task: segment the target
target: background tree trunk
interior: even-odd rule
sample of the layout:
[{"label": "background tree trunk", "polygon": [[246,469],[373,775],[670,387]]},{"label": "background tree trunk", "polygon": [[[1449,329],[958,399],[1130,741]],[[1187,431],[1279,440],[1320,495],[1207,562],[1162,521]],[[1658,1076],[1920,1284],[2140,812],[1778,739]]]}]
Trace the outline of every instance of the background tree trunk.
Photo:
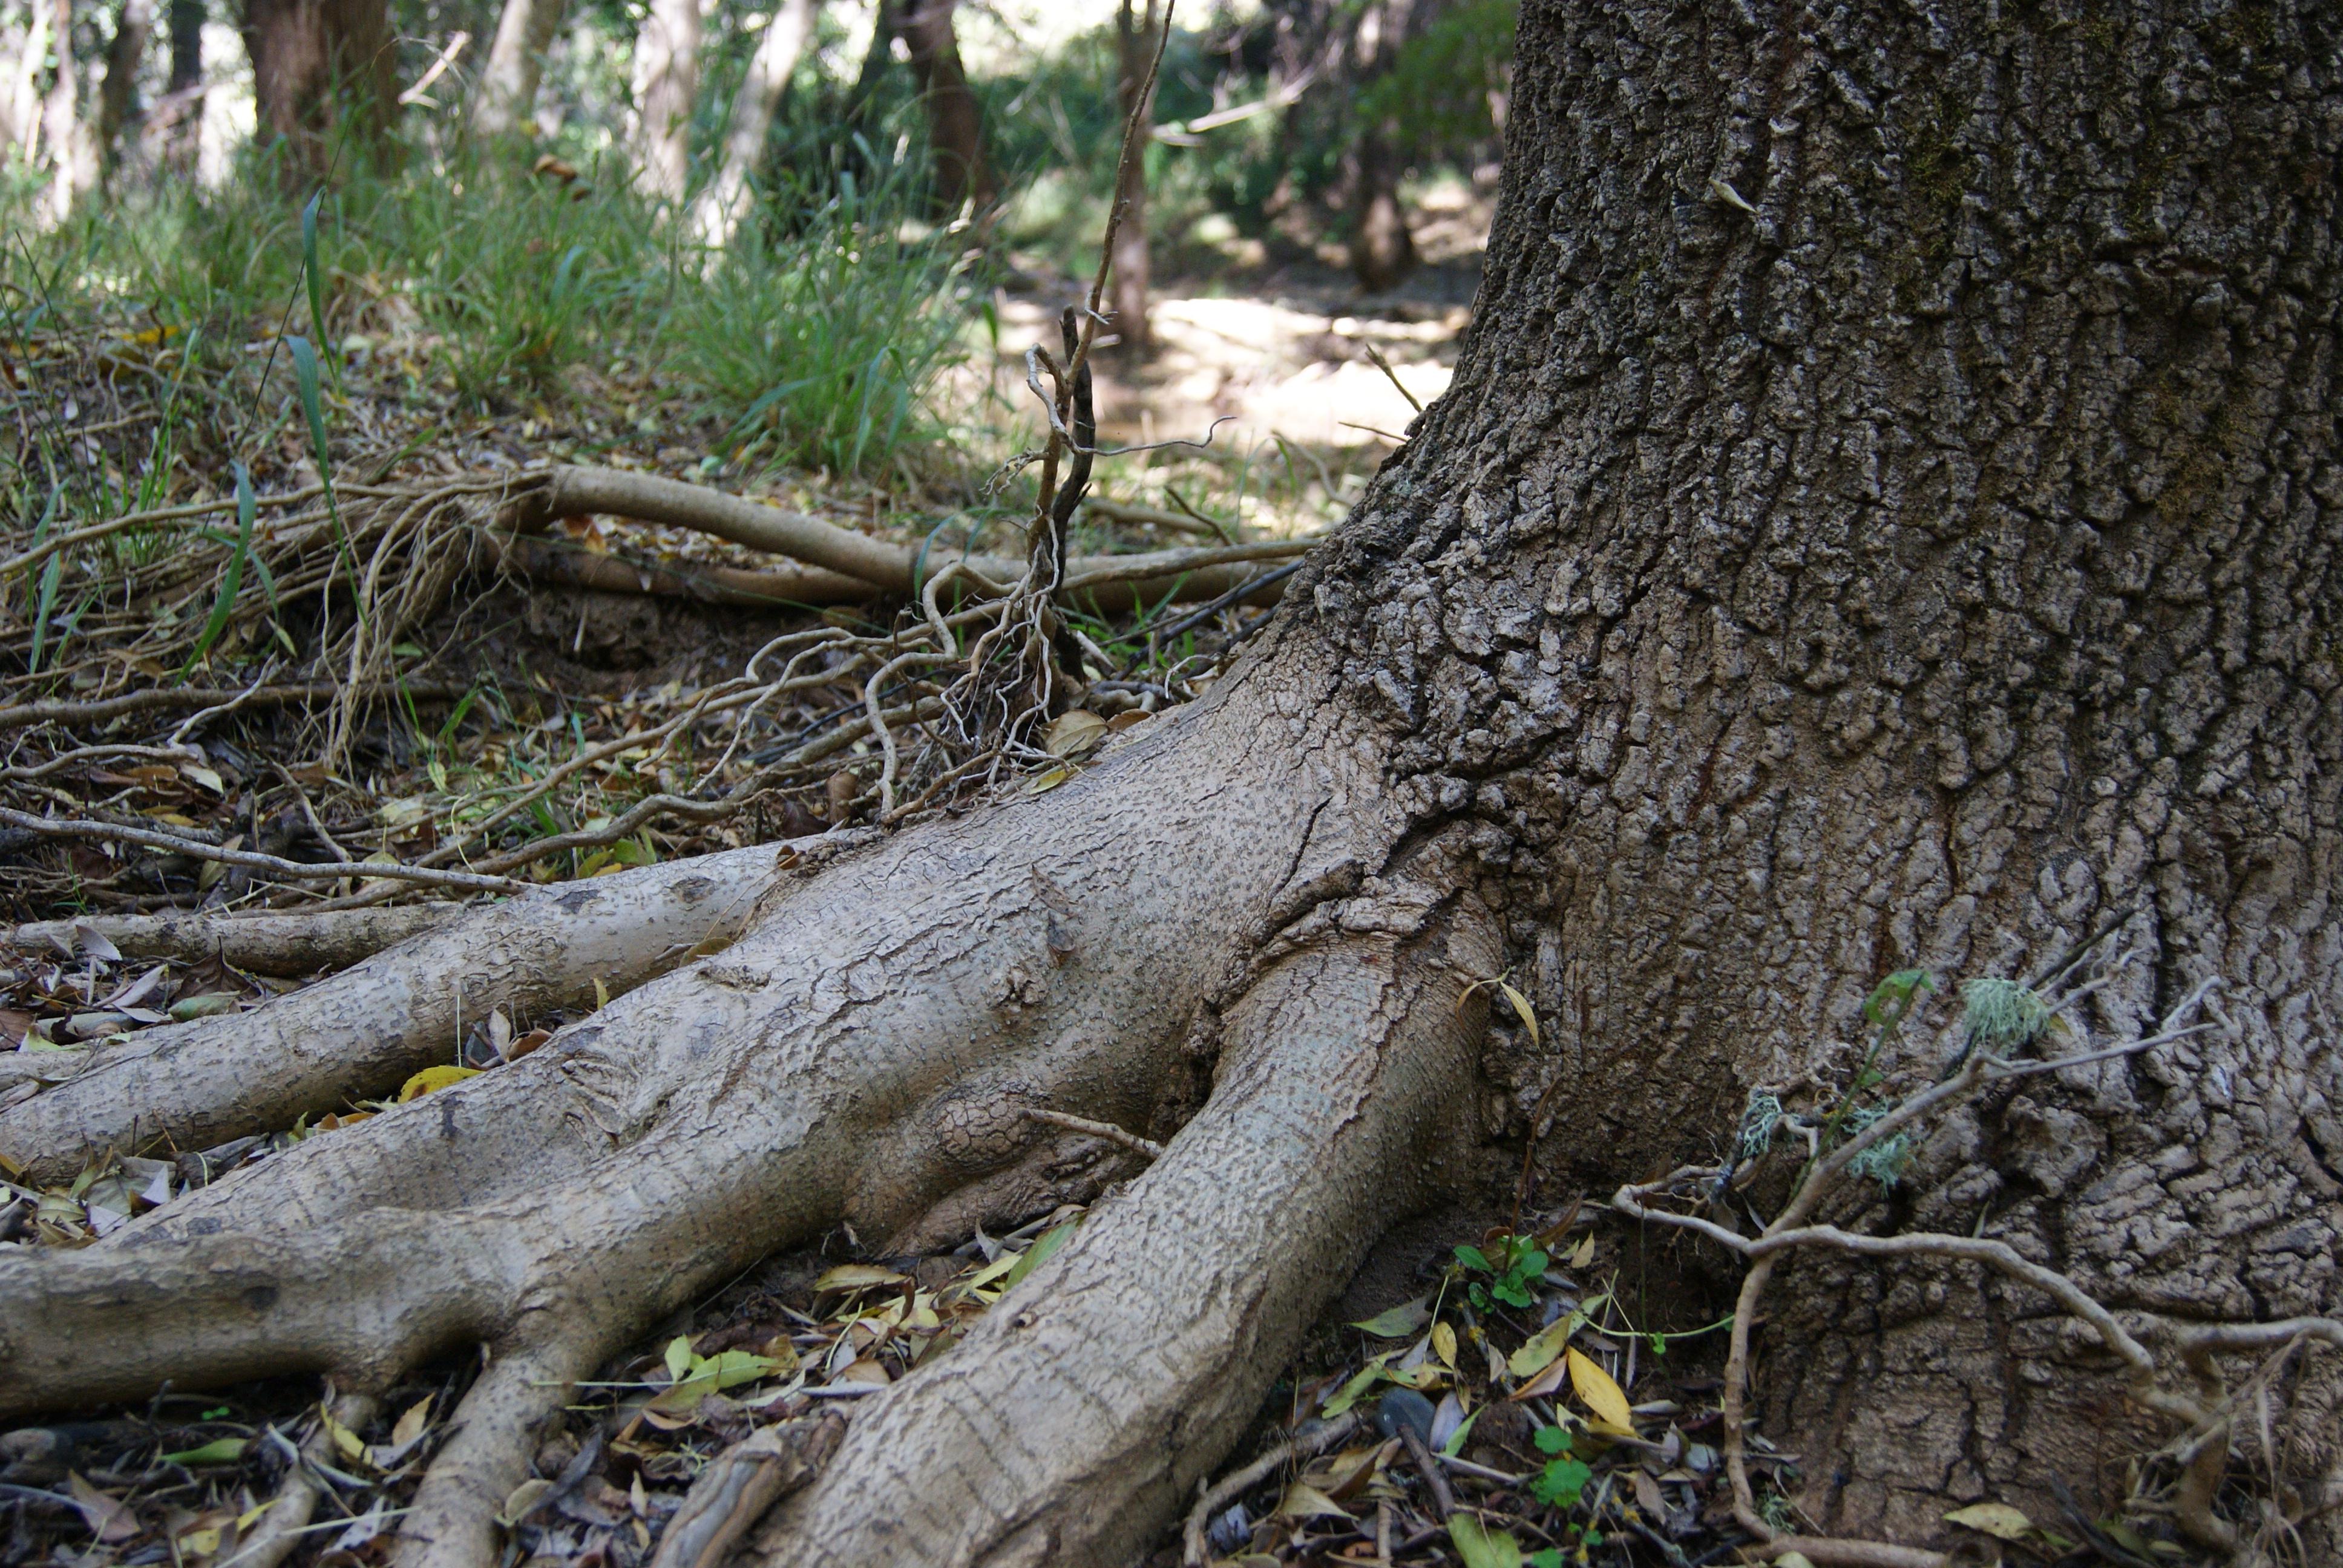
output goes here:
[{"label": "background tree trunk", "polygon": [[654,0],[638,35],[634,60],[632,140],[638,185],[647,195],[679,205],[688,188],[689,174],[689,129],[699,85],[699,53],[701,26],[699,0]]},{"label": "background tree trunk", "polygon": [[383,0],[246,0],[242,30],[254,71],[256,117],[263,135],[284,138],[291,146],[287,176],[297,184],[322,176],[331,162],[337,134],[363,145],[377,142],[390,128],[397,108],[394,42]]},{"label": "background tree trunk", "polygon": [[1151,143],[1154,89],[1147,81],[1159,26],[1154,0],[1147,0],[1142,11],[1135,11],[1131,0],[1122,0],[1117,11],[1118,106],[1126,121],[1136,112],[1139,117],[1138,157],[1119,172],[1117,196],[1121,211],[1111,259],[1111,299],[1115,330],[1128,353],[1143,355],[1152,345],[1147,308],[1150,283],[1150,249],[1146,202],[1147,185],[1145,154]]},{"label": "background tree trunk", "polygon": [[72,32],[71,0],[52,0],[51,39],[57,65],[43,105],[42,132],[55,176],[47,192],[51,221],[61,221],[79,194],[96,186],[98,158],[91,139],[91,129],[83,115]]},{"label": "background tree trunk", "polygon": [[[1755,1087],[1846,1081],[1864,996],[1895,969],[2025,978],[2107,919],[2140,960],[2097,999],[2097,1028],[2148,1023],[2206,976],[2227,976],[2227,1031],[2000,1091],[1926,1145],[1907,1181],[1859,1221],[2000,1237],[2118,1305],[2193,1318],[2335,1312],[2343,1216],[2343,945],[2332,900],[2343,849],[2343,606],[2336,163],[2343,42],[2331,7],[2283,4],[2210,28],[2157,0],[2083,28],[1975,0],[1916,12],[1872,0],[1819,15],[1790,5],[1634,11],[1537,0],[1524,8],[1503,195],[1457,381],[1386,469],[1302,605],[1389,729],[1393,797],[1473,826],[1547,1034],[1543,1050],[1504,1030],[1491,1052],[1492,1121],[1512,1127],[1558,1081],[1573,1105],[1540,1148],[1561,1191],[1601,1190],[1719,1146]],[[1765,1328],[1769,1432],[1808,1457],[1802,1503],[1823,1527],[1927,1539],[1946,1503],[1992,1495],[2056,1516],[2044,1477],[2106,1493],[2152,1441],[2103,1367],[2066,1349],[2046,1302],[1971,1269],[1797,1262]],[[2331,1357],[2280,1377],[2273,1408],[2298,1482],[2343,1486]],[[1887,1064],[1896,1083],[1929,1082],[1942,1063],[1916,1035]]]},{"label": "background tree trunk", "polygon": [[[1404,134],[1404,126],[1368,126],[1353,153],[1351,268],[1364,288],[1375,292],[1393,287],[1414,270],[1419,261],[1397,189],[1405,161],[1393,146],[1392,136]],[[1362,88],[1391,70],[1420,8],[1419,0],[1380,0],[1362,12],[1352,41],[1353,88]]]},{"label": "background tree trunk", "polygon": [[108,50],[106,69],[100,93],[96,141],[102,176],[109,174],[121,157],[120,139],[136,116],[136,77],[146,54],[153,21],[152,0],[122,0],[116,30]]},{"label": "background tree trunk", "polygon": [[782,0],[770,17],[732,105],[718,171],[695,205],[695,226],[704,244],[719,248],[727,245],[751,200],[749,183],[762,159],[770,126],[810,39],[818,12],[818,0]]},{"label": "background tree trunk", "polygon": [[164,128],[166,159],[176,166],[192,166],[199,148],[204,110],[203,30],[206,18],[206,0],[169,0],[168,21],[171,54],[167,83],[168,117]]},{"label": "background tree trunk", "polygon": [[505,0],[480,85],[481,97],[473,122],[476,133],[488,137],[508,134],[531,116],[540,81],[545,53],[550,46],[563,14],[561,0]]},{"label": "background tree trunk", "polygon": [[892,17],[892,34],[905,42],[928,118],[931,148],[933,207],[940,216],[950,215],[970,204],[980,210],[990,206],[997,189],[983,155],[980,106],[967,79],[958,51],[953,16],[957,0],[899,0]]}]

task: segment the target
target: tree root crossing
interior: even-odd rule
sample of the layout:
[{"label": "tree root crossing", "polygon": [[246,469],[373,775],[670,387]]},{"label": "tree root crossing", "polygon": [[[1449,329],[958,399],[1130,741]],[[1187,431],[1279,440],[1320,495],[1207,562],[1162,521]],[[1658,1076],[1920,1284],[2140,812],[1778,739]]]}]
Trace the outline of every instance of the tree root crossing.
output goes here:
[{"label": "tree root crossing", "polygon": [[[236,1171],[83,1250],[0,1256],[0,1417],[306,1369],[366,1398],[426,1359],[479,1347],[486,1362],[398,1531],[401,1568],[481,1568],[500,1550],[496,1511],[526,1473],[538,1430],[596,1368],[663,1317],[778,1247],[845,1221],[895,1251],[918,1237],[999,1225],[1131,1178],[952,1352],[856,1409],[836,1465],[777,1505],[747,1548],[770,1563],[1091,1561],[1129,1550],[1192,1491],[1247,1422],[1268,1379],[1390,1212],[1448,1179],[1468,1141],[1469,1057],[1483,1005],[1457,1000],[1498,961],[1495,926],[1453,879],[1388,862],[1390,836],[1345,745],[1254,696],[1242,680],[1071,782],[994,813],[910,829],[810,879],[785,879],[771,847],[678,863],[469,912],[233,1023],[106,1055],[0,1118],[10,1157],[54,1173],[97,1149],[165,1132],[183,1143],[282,1122],[446,1056],[457,1010],[570,995],[602,976],[631,987],[522,1060]],[[1165,807],[1163,777],[1196,785]]]}]

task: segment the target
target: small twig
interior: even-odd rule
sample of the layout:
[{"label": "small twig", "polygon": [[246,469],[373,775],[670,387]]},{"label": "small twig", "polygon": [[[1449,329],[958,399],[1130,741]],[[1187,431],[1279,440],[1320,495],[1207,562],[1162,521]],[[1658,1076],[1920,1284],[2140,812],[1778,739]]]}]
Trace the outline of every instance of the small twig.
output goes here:
[{"label": "small twig", "polygon": [[1200,1568],[1211,1560],[1207,1532],[1212,1514],[1294,1459],[1313,1457],[1348,1439],[1358,1427],[1360,1417],[1353,1411],[1327,1422],[1308,1432],[1278,1444],[1248,1465],[1232,1473],[1203,1493],[1189,1513],[1183,1533],[1183,1563],[1186,1568]]},{"label": "small twig", "polygon": [[502,877],[389,863],[312,865],[246,850],[231,849],[166,833],[121,825],[77,819],[55,819],[0,806],[0,823],[52,838],[122,842],[257,870],[285,880],[338,880],[357,870],[368,877],[479,890],[516,893],[528,890],[527,885]]},{"label": "small twig", "polygon": [[1165,1151],[1163,1145],[1111,1123],[1045,1109],[1029,1108],[1024,1112],[1027,1118],[1112,1141],[1151,1161],[1160,1159]]},{"label": "small twig", "polygon": [[1423,413],[1424,406],[1398,377],[1394,368],[1377,347],[1373,343],[1363,343],[1363,347],[1371,362],[1385,375],[1406,400],[1418,414]]}]

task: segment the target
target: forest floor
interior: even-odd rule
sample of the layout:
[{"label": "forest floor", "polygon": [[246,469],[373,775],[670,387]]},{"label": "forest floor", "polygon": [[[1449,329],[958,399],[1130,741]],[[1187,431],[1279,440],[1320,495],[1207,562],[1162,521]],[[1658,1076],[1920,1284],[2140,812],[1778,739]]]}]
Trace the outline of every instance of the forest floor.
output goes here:
[{"label": "forest floor", "polygon": [[[301,909],[386,897],[392,866],[492,863],[537,881],[595,876],[729,845],[816,833],[870,813],[868,739],[790,772],[774,764],[864,705],[854,669],[763,702],[737,722],[709,700],[769,638],[836,626],[874,635],[882,622],[852,609],[699,603],[694,574],[771,561],[701,532],[601,516],[557,519],[550,544],[682,581],[684,592],[617,593],[518,578],[477,556],[403,621],[337,750],[326,623],[280,604],[334,572],[315,542],[278,557],[265,597],[223,567],[266,566],[267,526],[215,515],[198,537],[155,524],[85,577],[25,571],[16,677],[0,684],[11,739],[0,773],[5,803],[325,869],[298,885],[196,853],[141,853],[121,838],[55,843],[21,828],[0,830],[13,917],[80,922],[0,950],[0,1108],[78,1065],[83,1049],[166,1021],[256,1007],[310,979],[120,951],[98,929],[103,916],[183,907]],[[1211,1510],[1212,1553],[1252,1563],[1503,1562],[1503,1541],[1539,1562],[1704,1563],[1739,1540],[1719,1499],[1717,1315],[1731,1286],[1614,1220],[1590,1194],[1528,1192],[1503,1212],[1466,1206],[1413,1220],[1386,1237],[1315,1328],[1229,1465],[1301,1446]],[[1098,552],[1310,537],[1336,522],[1414,413],[1445,387],[1478,277],[1473,213],[1433,215],[1424,270],[1395,294],[1368,299],[1322,263],[1161,286],[1150,361],[1110,360],[1099,393],[1105,441],[1212,440],[1101,462],[1095,490],[1126,511],[1085,514],[1076,548]],[[637,1568],[710,1459],[765,1423],[871,1394],[937,1354],[1081,1221],[1071,1207],[931,1257],[874,1258],[848,1230],[771,1259],[660,1328],[588,1387],[508,1504],[510,1568]],[[181,1392],[0,1435],[0,1563],[229,1568],[297,1466],[324,1498],[292,1561],[343,1568],[377,1564],[475,1366],[467,1360],[409,1378],[356,1431],[327,1419],[314,1379]],[[719,486],[884,538],[1011,548],[1021,513],[969,483],[965,461],[907,460],[877,476],[731,471],[714,450],[718,430],[671,417],[652,377],[588,367],[554,397],[469,414],[367,383],[363,359],[332,403],[342,484],[397,485],[399,506],[445,487],[570,460]],[[197,1185],[371,1116],[386,1101],[367,1101],[219,1149],[101,1160],[65,1186],[0,1191],[0,1246],[83,1246]],[[100,327],[13,346],[41,375],[17,417],[49,420],[89,474],[131,469],[153,421],[172,419],[166,345]],[[1021,363],[1071,286],[1033,279],[995,297],[999,354],[963,376],[965,452],[1012,451],[1029,412]],[[1142,618],[1098,622],[1093,635],[1159,696],[1095,703],[1104,718],[1195,694],[1260,617],[1232,604],[1156,648]],[[478,1019],[398,1099],[518,1060],[570,1016]],[[313,434],[290,416],[243,447],[264,495],[317,480]],[[190,489],[228,495],[227,443],[189,427]],[[353,509],[348,530],[387,552],[400,524]],[[1309,1441],[1354,1407],[1366,1422],[1320,1454]],[[699,816],[644,812],[659,799],[728,803]],[[1760,1443],[1753,1457],[1768,1481],[1795,1463]],[[1149,1561],[1180,1561],[1176,1526]],[[317,677],[323,692],[258,695]]]}]

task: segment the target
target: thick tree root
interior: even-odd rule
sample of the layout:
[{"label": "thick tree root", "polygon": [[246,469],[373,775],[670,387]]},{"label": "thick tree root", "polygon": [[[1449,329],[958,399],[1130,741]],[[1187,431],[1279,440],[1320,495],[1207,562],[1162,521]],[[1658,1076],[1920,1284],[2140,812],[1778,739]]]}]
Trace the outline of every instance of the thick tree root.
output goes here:
[{"label": "thick tree root", "polygon": [[80,1071],[0,1114],[0,1151],[41,1181],[66,1179],[104,1151],[201,1150],[391,1091],[420,1068],[454,1060],[461,1024],[501,1007],[521,1013],[590,1003],[596,980],[616,993],[736,938],[779,875],[777,849],[769,845],[656,866],[478,908],[257,1011],[149,1029],[117,1046],[88,1052]]},{"label": "thick tree root", "polygon": [[[845,1221],[871,1237],[1021,1216],[1051,1182],[1090,1189],[1144,1157],[1082,1125],[1105,1122],[1165,1141],[1163,1154],[950,1353],[857,1412],[846,1457],[764,1530],[758,1551],[773,1562],[1093,1560],[1138,1539],[1221,1457],[1302,1327],[1385,1221],[1440,1179],[1466,1137],[1468,983],[1497,964],[1492,923],[1463,897],[1368,874],[1388,853],[1373,778],[1341,742],[1247,699],[1242,684],[1077,780],[1012,808],[905,833],[807,883],[725,951],[641,985],[512,1064],[243,1167],[80,1251],[0,1254],[0,1416],[307,1368],[370,1395],[426,1359],[478,1346],[486,1363],[400,1528],[401,1568],[480,1568],[496,1553],[495,1511],[524,1475],[538,1427],[597,1364],[772,1249]],[[436,986],[477,1000],[533,955],[590,980],[610,879],[436,930],[317,990],[367,976],[427,1017],[413,955],[436,953]],[[774,875],[771,849],[716,858],[632,897],[659,905],[660,947],[624,950],[652,968],[728,927]],[[217,1127],[217,1111],[181,1099],[184,1121]],[[583,899],[558,934],[544,911]]]},{"label": "thick tree root", "polygon": [[1446,916],[1409,889],[1344,909],[1314,942],[1290,952],[1228,1016],[1225,1052],[1212,1099],[1147,1173],[1094,1209],[1078,1236],[994,1308],[950,1357],[857,1410],[846,1442],[822,1481],[782,1507],[758,1535],[756,1556],[774,1564],[1112,1563],[1125,1559],[1193,1490],[1250,1421],[1266,1383],[1384,1225],[1442,1184],[1467,1142],[1468,1047],[1483,1021],[1478,1006],[1457,1009],[1458,993],[1497,965],[1496,932],[1483,916]]},{"label": "thick tree root", "polygon": [[199,911],[34,922],[15,927],[7,940],[22,950],[72,949],[79,927],[106,938],[127,958],[194,963],[216,957],[234,968],[270,976],[297,977],[343,969],[442,924],[461,911],[459,904],[439,903],[302,912],[230,914]]}]

